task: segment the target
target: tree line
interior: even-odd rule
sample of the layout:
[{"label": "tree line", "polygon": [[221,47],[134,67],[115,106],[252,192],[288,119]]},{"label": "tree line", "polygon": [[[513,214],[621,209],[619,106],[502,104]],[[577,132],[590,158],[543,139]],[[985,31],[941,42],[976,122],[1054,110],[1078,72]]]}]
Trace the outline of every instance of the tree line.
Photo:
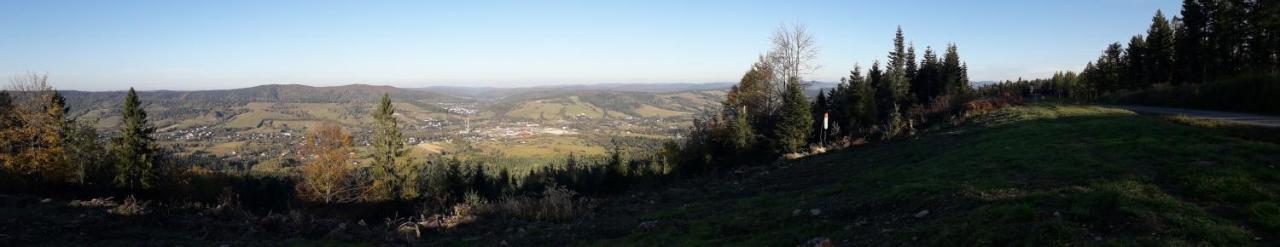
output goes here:
[{"label": "tree line", "polygon": [[1146,33],[1132,36],[1126,44],[1116,42],[1108,45],[1097,59],[1088,63],[1080,73],[1060,72],[1050,78],[1031,80],[1006,81],[989,87],[986,92],[1015,92],[1027,96],[1048,96],[1109,102],[1160,105],[1257,112],[1280,113],[1280,4],[1272,1],[1224,0],[1184,0],[1180,14],[1170,19],[1157,9]]},{"label": "tree line", "polygon": [[893,47],[884,66],[877,60],[865,71],[857,65],[831,90],[821,89],[812,101],[802,92],[806,86],[802,76],[819,67],[815,61],[818,51],[817,43],[803,25],[781,27],[772,37],[773,49],[759,56],[737,84],[731,87],[719,109],[706,112],[696,120],[681,142],[668,142],[661,153],[667,164],[676,164],[685,173],[711,172],[742,164],[767,162],[778,156],[808,152],[816,152],[829,146],[869,139],[884,140],[910,134],[930,124],[943,123],[958,114],[963,103],[973,96],[967,73],[967,66],[960,58],[956,44],[948,44],[940,58],[932,47],[926,46],[921,60],[917,62],[915,45],[907,42],[900,27],[893,38]]},{"label": "tree line", "polygon": [[51,187],[68,187],[73,190],[109,193],[150,194],[151,198],[167,200],[205,200],[222,196],[229,191],[250,204],[267,207],[286,207],[293,200],[315,204],[431,201],[432,208],[443,209],[469,196],[489,200],[528,195],[536,196],[548,191],[572,190],[587,195],[613,193],[634,185],[661,178],[673,168],[643,154],[626,155],[622,148],[626,138],[614,141],[607,157],[570,157],[560,164],[551,164],[526,174],[513,174],[505,168],[493,170],[481,163],[446,157],[431,157],[421,160],[410,158],[395,115],[396,111],[388,95],[384,94],[371,114],[370,148],[362,155],[355,150],[352,134],[342,126],[328,122],[309,128],[289,166],[292,171],[279,176],[263,176],[246,173],[213,172],[201,164],[211,160],[173,155],[175,151],[159,147],[154,137],[155,127],[149,122],[144,103],[131,87],[119,108],[120,128],[111,138],[97,132],[93,121],[70,118],[65,113],[70,110],[61,94],[48,84],[48,76],[32,74],[15,78],[9,90],[0,91],[0,154],[0,184],[14,192],[33,192]]}]

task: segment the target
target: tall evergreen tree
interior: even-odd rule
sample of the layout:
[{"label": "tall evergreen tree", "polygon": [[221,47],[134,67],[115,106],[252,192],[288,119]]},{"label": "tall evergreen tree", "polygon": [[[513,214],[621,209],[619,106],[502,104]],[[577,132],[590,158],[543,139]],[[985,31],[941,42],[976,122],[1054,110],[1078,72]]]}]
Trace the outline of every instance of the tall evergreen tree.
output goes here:
[{"label": "tall evergreen tree", "polygon": [[1207,41],[1209,34],[1209,12],[1202,0],[1184,0],[1180,16],[1178,28],[1176,33],[1174,55],[1175,70],[1173,82],[1178,83],[1199,83],[1205,81],[1208,70],[1205,57],[1209,52],[1209,47]]},{"label": "tall evergreen tree", "polygon": [[909,104],[910,85],[906,76],[906,63],[907,63],[903,33],[901,27],[899,26],[895,35],[894,42],[894,50],[890,51],[888,56],[889,62],[883,79],[885,83],[890,86],[891,97],[893,103],[898,104]]},{"label": "tall evergreen tree", "polygon": [[962,93],[968,89],[967,69],[961,61],[959,57],[957,45],[950,43],[947,48],[941,62],[942,80],[941,85],[938,85],[939,89],[934,96],[939,96],[945,94],[955,94]]},{"label": "tall evergreen tree", "polygon": [[875,90],[867,79],[863,77],[860,66],[855,65],[846,79],[848,86],[847,93],[843,94],[839,102],[833,106],[840,113],[837,124],[841,125],[842,131],[849,135],[861,134],[861,130],[875,121],[876,110],[875,101]]},{"label": "tall evergreen tree", "polygon": [[870,84],[873,88],[876,108],[875,113],[876,119],[887,119],[892,110],[892,106],[897,104],[894,95],[895,90],[894,85],[886,81],[886,76],[881,69],[878,61],[875,61],[869,71],[868,76]]},{"label": "tall evergreen tree", "polygon": [[912,82],[910,87],[912,94],[916,95],[916,100],[920,102],[926,102],[937,94],[941,88],[943,83],[941,76],[941,65],[931,47],[926,47],[923,59],[920,64],[920,68]]},{"label": "tall evergreen tree", "polygon": [[114,139],[112,151],[116,159],[116,175],[114,181],[116,185],[121,187],[146,189],[155,185],[157,175],[156,166],[157,162],[153,136],[154,128],[149,124],[146,113],[134,89],[130,88],[124,100],[122,112],[123,125],[121,125],[120,136]]},{"label": "tall evergreen tree", "polygon": [[906,82],[911,82],[916,75],[918,71],[918,65],[916,61],[916,54],[913,42],[908,45],[906,52],[905,71]]},{"label": "tall evergreen tree", "polygon": [[1251,67],[1245,64],[1245,56],[1249,51],[1245,45],[1250,31],[1247,26],[1246,17],[1246,0],[1218,0],[1209,2],[1206,6],[1211,15],[1209,25],[1210,32],[1208,39],[1211,48],[1210,57],[1211,61],[1209,70],[1210,78],[1236,74]]},{"label": "tall evergreen tree", "polygon": [[382,198],[399,198],[408,199],[416,197],[420,193],[413,184],[417,184],[416,180],[419,174],[415,166],[408,165],[409,162],[402,162],[398,161],[404,151],[404,143],[395,118],[395,111],[388,94],[383,94],[377,109],[373,114],[375,122],[372,139],[373,155],[374,162],[372,166],[376,175],[375,188]]},{"label": "tall evergreen tree", "polygon": [[1122,83],[1121,87],[1125,89],[1143,89],[1150,85],[1148,74],[1148,67],[1147,50],[1145,41],[1141,35],[1136,35],[1131,38],[1125,53],[1125,64],[1127,65],[1121,77]]},{"label": "tall evergreen tree", "polygon": [[1142,85],[1146,85],[1164,83],[1171,83],[1173,75],[1174,42],[1174,33],[1169,22],[1165,17],[1161,11],[1157,10],[1147,34],[1145,42],[1145,47],[1142,60],[1146,78],[1149,82]]},{"label": "tall evergreen tree", "polygon": [[783,103],[779,112],[779,121],[775,130],[774,151],[780,153],[793,153],[801,151],[807,140],[811,131],[811,125],[813,121],[807,100],[803,93],[803,87],[798,79],[793,79],[787,83],[786,94],[783,95]]}]

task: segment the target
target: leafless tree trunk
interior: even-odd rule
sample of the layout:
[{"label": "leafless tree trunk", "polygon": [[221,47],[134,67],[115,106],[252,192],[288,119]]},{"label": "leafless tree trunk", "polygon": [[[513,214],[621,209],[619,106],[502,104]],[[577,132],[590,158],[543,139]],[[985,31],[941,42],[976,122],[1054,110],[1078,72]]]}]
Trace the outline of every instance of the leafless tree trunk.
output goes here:
[{"label": "leafless tree trunk", "polygon": [[820,52],[815,40],[803,24],[792,24],[789,26],[783,25],[776,30],[771,38],[774,47],[767,55],[770,64],[773,68],[775,76],[772,88],[773,92],[769,101],[769,109],[776,109],[780,103],[786,89],[786,83],[792,79],[801,80],[803,76],[812,73],[821,67],[816,61]]}]

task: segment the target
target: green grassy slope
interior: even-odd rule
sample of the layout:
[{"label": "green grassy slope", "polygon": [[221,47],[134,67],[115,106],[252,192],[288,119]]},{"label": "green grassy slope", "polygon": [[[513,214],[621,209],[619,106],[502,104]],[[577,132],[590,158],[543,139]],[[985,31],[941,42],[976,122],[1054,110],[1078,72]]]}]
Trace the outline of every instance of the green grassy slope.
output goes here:
[{"label": "green grassy slope", "polygon": [[[969,125],[939,131],[910,139],[817,156],[785,164],[780,168],[761,169],[743,178],[724,179],[637,197],[656,205],[633,213],[603,214],[598,221],[625,222],[632,229],[598,230],[615,237],[581,243],[601,246],[740,245],[792,246],[822,236],[839,245],[932,245],[955,246],[985,245],[1142,244],[1165,245],[1275,245],[1280,237],[1280,193],[1280,146],[1268,137],[1280,130],[1256,129],[1244,133],[1232,126],[1136,115],[1127,111],[1094,107],[1040,105],[1000,110]],[[611,206],[632,205],[638,202],[624,200]]]}]

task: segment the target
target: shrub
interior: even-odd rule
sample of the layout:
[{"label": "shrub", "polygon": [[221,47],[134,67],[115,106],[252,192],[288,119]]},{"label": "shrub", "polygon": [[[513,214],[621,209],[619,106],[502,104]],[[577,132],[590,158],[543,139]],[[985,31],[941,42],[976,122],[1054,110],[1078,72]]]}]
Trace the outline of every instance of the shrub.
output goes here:
[{"label": "shrub", "polygon": [[1280,73],[1266,73],[1262,74],[1250,74],[1226,78],[1206,83],[1173,85],[1164,84],[1152,86],[1152,88],[1118,96],[1116,100],[1122,103],[1135,104],[1198,108],[1221,110],[1280,114]]}]

